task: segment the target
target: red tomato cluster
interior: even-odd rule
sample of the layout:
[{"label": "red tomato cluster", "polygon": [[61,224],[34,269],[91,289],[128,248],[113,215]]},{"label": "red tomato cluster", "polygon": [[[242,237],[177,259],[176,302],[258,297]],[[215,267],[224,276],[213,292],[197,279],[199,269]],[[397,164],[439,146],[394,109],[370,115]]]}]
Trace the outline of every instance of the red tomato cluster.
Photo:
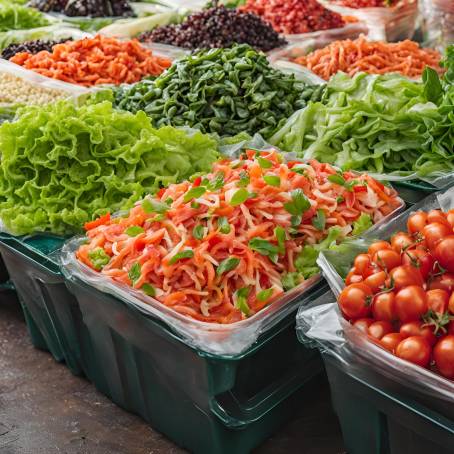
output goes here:
[{"label": "red tomato cluster", "polygon": [[394,5],[399,0],[340,0],[335,3],[341,4],[343,6],[352,8],[357,9],[361,8],[380,7],[389,7]]},{"label": "red tomato cluster", "polygon": [[407,224],[407,232],[399,232],[391,238],[391,242],[377,241],[370,246],[367,252],[359,255],[355,258],[353,267],[346,277],[346,286],[340,295],[338,301],[339,306],[346,319],[369,336],[374,342],[401,358],[426,368],[430,367],[445,377],[454,380],[454,209],[447,213],[437,210],[433,210],[427,213],[420,211],[413,213],[409,218]]},{"label": "red tomato cluster", "polygon": [[327,9],[315,0],[248,0],[244,6],[240,7],[240,10],[256,14],[266,21],[269,22],[278,33],[293,34],[297,34],[344,27],[345,23],[339,14]]}]

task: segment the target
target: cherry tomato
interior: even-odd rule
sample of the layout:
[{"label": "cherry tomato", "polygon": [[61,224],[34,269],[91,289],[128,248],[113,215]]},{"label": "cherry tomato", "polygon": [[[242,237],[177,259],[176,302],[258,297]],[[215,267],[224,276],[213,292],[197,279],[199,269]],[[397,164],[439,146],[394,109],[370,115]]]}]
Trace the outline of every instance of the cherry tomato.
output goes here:
[{"label": "cherry tomato", "polygon": [[443,268],[450,272],[454,272],[454,235],[449,235],[438,242],[436,246],[433,254],[435,258]]},{"label": "cherry tomato", "polygon": [[444,376],[450,379],[454,379],[454,335],[447,335],[439,340],[435,346],[433,352],[433,357],[436,365],[440,373]]},{"label": "cherry tomato", "polygon": [[400,254],[395,251],[391,249],[387,249],[383,250],[380,250],[375,253],[373,257],[373,262],[379,267],[387,271],[391,271],[394,268],[401,265],[401,259]]},{"label": "cherry tomato", "polygon": [[383,271],[379,271],[369,276],[363,281],[366,285],[370,287],[373,293],[377,292],[385,286],[385,282],[387,278],[387,274]]},{"label": "cherry tomato", "polygon": [[407,338],[406,338],[399,343],[396,349],[395,354],[399,357],[405,360],[421,366],[423,367],[427,367],[430,361],[431,349],[430,345],[426,339],[421,336],[412,336]]},{"label": "cherry tomato", "polygon": [[344,288],[339,297],[338,302],[342,312],[349,319],[366,318],[370,312],[370,304],[372,297],[372,292],[370,288],[363,283],[358,283],[356,284],[352,284]]},{"label": "cherry tomato", "polygon": [[447,220],[451,226],[452,227],[454,228],[454,210],[450,210],[447,214],[446,219],[447,217]]},{"label": "cherry tomato", "polygon": [[441,240],[452,233],[452,229],[446,225],[438,222],[434,222],[425,226],[423,230],[423,235],[428,248],[431,250],[433,250],[437,244]]},{"label": "cherry tomato", "polygon": [[449,299],[448,304],[448,310],[450,314],[454,314],[454,293],[452,293]]},{"label": "cherry tomato", "polygon": [[356,273],[358,272],[353,268],[347,275],[345,281],[346,285],[349,285],[354,283],[358,283],[363,281],[363,279],[362,275]]},{"label": "cherry tomato", "polygon": [[423,285],[423,279],[418,269],[410,265],[402,265],[391,270],[390,275],[390,281],[393,282],[395,290],[397,291],[405,287],[414,285],[422,287]]},{"label": "cherry tomato", "polygon": [[400,290],[396,295],[395,302],[396,312],[400,321],[405,322],[416,320],[419,320],[421,316],[427,312],[427,300],[426,293],[421,286],[411,285]]},{"label": "cherry tomato", "polygon": [[392,332],[394,333],[389,333],[384,335],[381,339],[381,345],[387,350],[393,353],[394,353],[398,345],[404,338],[400,333],[398,333]]},{"label": "cherry tomato", "polygon": [[431,254],[423,249],[411,249],[406,251],[405,251],[402,257],[402,264],[407,265],[411,265],[419,269],[419,272],[425,281],[434,267],[435,260]]},{"label": "cherry tomato", "polygon": [[430,210],[427,214],[427,222],[428,224],[436,222],[450,226],[449,222],[447,220],[446,216],[442,211],[434,209],[435,210]]},{"label": "cherry tomato", "polygon": [[[440,289],[433,289],[426,292],[427,299],[428,309],[441,314],[447,311],[448,307],[448,303],[450,299],[449,294],[447,291]],[[454,299],[453,301],[453,310],[454,308]]]},{"label": "cherry tomato", "polygon": [[421,232],[426,225],[427,223],[427,214],[422,211],[418,211],[416,212],[410,216],[407,222],[407,228],[410,233],[413,234]]},{"label": "cherry tomato", "polygon": [[371,262],[370,256],[367,254],[359,254],[355,259],[353,264],[355,269],[358,272],[354,274],[358,274],[362,275],[365,270],[370,266]]},{"label": "cherry tomato", "polygon": [[368,251],[369,254],[372,258],[376,252],[380,250],[392,249],[391,248],[391,246],[389,242],[385,241],[377,241],[369,246]]},{"label": "cherry tomato", "polygon": [[454,274],[448,273],[444,273],[444,274],[434,277],[429,283],[429,288],[430,290],[435,289],[441,289],[445,290],[449,293],[452,293],[454,290]]},{"label": "cherry tomato", "polygon": [[388,292],[379,294],[374,297],[372,307],[372,311],[373,317],[377,320],[381,320],[391,322],[397,320],[397,315],[395,305],[395,292]]},{"label": "cherry tomato", "polygon": [[353,323],[353,327],[354,326],[361,330],[363,333],[368,334],[368,329],[371,324],[374,323],[374,320],[370,318],[362,318],[357,320]]},{"label": "cherry tomato", "polygon": [[406,233],[402,232],[398,233],[392,237],[391,242],[392,247],[396,252],[400,253],[405,249],[409,247],[415,243],[414,239],[410,238],[412,237]]},{"label": "cherry tomato", "polygon": [[429,343],[432,347],[438,341],[432,329],[428,326],[423,326],[421,322],[417,321],[413,321],[405,323],[401,326],[399,331],[401,335],[405,338],[413,336],[421,336],[425,338]]},{"label": "cherry tomato", "polygon": [[392,332],[393,331],[393,327],[391,323],[387,321],[377,321],[373,323],[368,327],[368,334],[373,337],[380,340],[385,335]]}]

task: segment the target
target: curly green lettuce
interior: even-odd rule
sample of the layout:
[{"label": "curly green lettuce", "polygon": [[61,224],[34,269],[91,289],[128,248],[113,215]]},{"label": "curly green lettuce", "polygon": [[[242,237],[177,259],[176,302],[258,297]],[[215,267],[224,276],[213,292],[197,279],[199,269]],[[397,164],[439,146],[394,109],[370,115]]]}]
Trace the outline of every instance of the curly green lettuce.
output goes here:
[{"label": "curly green lettuce", "polygon": [[48,232],[65,235],[80,231],[84,223],[102,214],[129,208],[146,194],[155,192],[161,187],[189,177],[195,173],[208,171],[217,158],[216,143],[213,139],[199,132],[179,130],[169,126],[158,129],[153,128],[148,117],[142,111],[135,114],[115,111],[109,102],[77,107],[69,101],[62,101],[45,107],[27,107],[19,111],[17,121],[3,123],[0,127],[0,147],[2,154],[0,165],[0,217],[8,230],[15,234],[28,234],[34,232]]},{"label": "curly green lettuce", "polygon": [[2,1],[0,4],[0,32],[5,32],[11,30],[19,30],[30,29],[49,25],[49,20],[40,12],[38,10],[10,2],[7,3]]}]

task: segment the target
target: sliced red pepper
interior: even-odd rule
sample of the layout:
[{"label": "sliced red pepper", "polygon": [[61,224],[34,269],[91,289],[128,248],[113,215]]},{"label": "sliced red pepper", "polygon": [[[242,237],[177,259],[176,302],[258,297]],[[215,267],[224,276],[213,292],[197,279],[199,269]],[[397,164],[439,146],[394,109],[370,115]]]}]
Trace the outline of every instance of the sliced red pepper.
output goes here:
[{"label": "sliced red pepper", "polygon": [[355,193],[367,192],[367,187],[363,185],[356,185],[358,186],[354,186],[353,189]]},{"label": "sliced red pepper", "polygon": [[192,185],[193,187],[197,187],[200,186],[202,179],[200,176],[198,177],[197,177],[194,181]]},{"label": "sliced red pepper", "polygon": [[221,238],[217,235],[214,236],[208,239],[209,246],[212,247],[216,245],[222,241],[222,238]]},{"label": "sliced red pepper", "polygon": [[166,189],[164,188],[162,188],[158,191],[157,196],[159,198],[161,198],[165,192]]},{"label": "sliced red pepper", "polygon": [[104,215],[99,217],[98,219],[88,222],[84,224],[84,227],[86,231],[93,229],[101,225],[103,225],[107,224],[110,220],[110,213],[108,213]]}]

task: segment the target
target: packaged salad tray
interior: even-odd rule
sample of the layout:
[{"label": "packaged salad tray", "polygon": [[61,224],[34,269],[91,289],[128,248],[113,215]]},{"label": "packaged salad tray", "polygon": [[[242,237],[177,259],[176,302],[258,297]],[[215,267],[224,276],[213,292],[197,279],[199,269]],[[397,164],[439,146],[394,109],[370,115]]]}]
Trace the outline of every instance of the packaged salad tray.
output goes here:
[{"label": "packaged salad tray", "polygon": [[333,407],[339,419],[346,448],[349,453],[356,454],[367,452],[372,454],[411,452],[418,453],[433,452],[443,454],[451,453],[454,442],[454,420],[452,410],[452,398],[441,389],[439,393],[434,389],[429,395],[421,382],[415,383],[416,389],[406,386],[417,378],[410,371],[401,365],[399,372],[392,372],[385,366],[371,358],[364,357],[354,344],[345,343],[349,336],[343,328],[348,324],[340,324],[336,310],[337,304],[334,294],[329,292],[320,297],[306,308],[301,308],[297,316],[297,333],[300,340],[305,346],[315,346],[320,349],[330,385]]}]

